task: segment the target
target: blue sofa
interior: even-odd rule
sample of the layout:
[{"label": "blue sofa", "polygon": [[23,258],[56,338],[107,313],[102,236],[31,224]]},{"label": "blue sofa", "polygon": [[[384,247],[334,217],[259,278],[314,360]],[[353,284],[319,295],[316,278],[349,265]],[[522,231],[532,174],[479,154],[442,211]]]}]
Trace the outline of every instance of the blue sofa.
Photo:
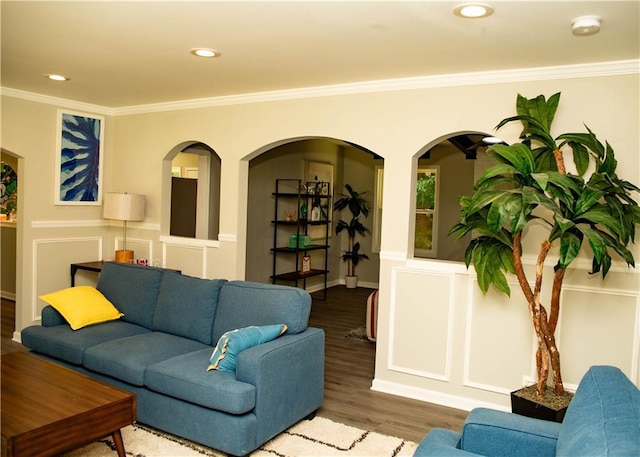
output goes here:
[{"label": "blue sofa", "polygon": [[607,366],[594,366],[589,369],[579,384],[562,423],[544,421],[514,414],[481,408],[471,411],[463,427],[462,434],[443,429],[432,429],[416,449],[414,456],[546,456],[566,456],[585,457],[596,456],[625,457],[640,456],[640,391],[618,368]]},{"label": "blue sofa", "polygon": [[[73,330],[56,310],[49,306],[43,308],[41,325],[28,327],[21,332],[22,343],[36,354],[137,394],[137,421],[233,455],[246,455],[303,418],[313,415],[323,402],[324,374],[324,331],[307,326],[312,300],[307,292],[297,288],[239,281],[200,279],[157,268],[107,262],[99,275],[96,287],[124,316],[116,320]],[[286,323],[287,333],[271,341],[243,350],[238,354],[236,372],[206,371],[215,345],[225,332],[238,328]]]}]

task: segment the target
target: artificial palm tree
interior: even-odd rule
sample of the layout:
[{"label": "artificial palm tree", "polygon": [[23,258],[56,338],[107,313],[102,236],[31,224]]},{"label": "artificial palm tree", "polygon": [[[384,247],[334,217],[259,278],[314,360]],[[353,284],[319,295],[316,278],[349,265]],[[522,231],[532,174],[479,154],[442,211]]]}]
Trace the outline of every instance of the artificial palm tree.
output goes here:
[{"label": "artificial palm tree", "polygon": [[[560,297],[566,270],[584,247],[592,256],[592,274],[599,273],[605,278],[612,264],[611,254],[616,253],[630,266],[634,266],[634,256],[627,246],[634,242],[636,226],[640,223],[640,210],[631,193],[640,191],[637,186],[618,177],[616,173],[617,162],[612,148],[608,143],[602,144],[587,126],[587,133],[568,133],[553,137],[551,127],[560,99],[558,92],[547,100],[541,95],[532,99],[517,95],[516,116],[503,119],[496,128],[514,121],[522,122],[521,143],[510,145],[499,144],[491,146],[487,152],[497,163],[486,171],[475,184],[473,195],[460,198],[461,221],[450,230],[461,237],[472,231],[480,235],[470,241],[465,254],[466,267],[473,263],[481,292],[486,293],[491,285],[501,292],[510,295],[505,273],[515,274],[527,302],[538,343],[536,356],[538,397],[543,396],[551,367],[555,395],[564,394],[559,351],[556,344],[555,333],[560,311]],[[535,279],[531,288],[523,267],[521,240],[525,229],[532,223],[544,225],[548,230],[538,253]],[[559,246],[559,258],[555,265],[549,305],[541,303],[544,262],[553,246]],[[568,171],[564,161],[571,150],[575,173]]]},{"label": "artificial palm tree", "polygon": [[335,230],[336,235],[346,230],[348,237],[348,248],[342,255],[343,260],[348,261],[348,272],[346,276],[355,277],[355,268],[361,259],[368,259],[367,255],[359,252],[360,244],[354,241],[357,233],[363,236],[371,231],[359,220],[360,215],[367,217],[369,213],[369,204],[362,196],[368,192],[355,192],[350,184],[344,184],[348,194],[340,194],[343,196],[336,200],[333,206],[334,211],[341,211],[348,207],[351,214],[351,218],[348,222],[342,219],[337,222]]}]

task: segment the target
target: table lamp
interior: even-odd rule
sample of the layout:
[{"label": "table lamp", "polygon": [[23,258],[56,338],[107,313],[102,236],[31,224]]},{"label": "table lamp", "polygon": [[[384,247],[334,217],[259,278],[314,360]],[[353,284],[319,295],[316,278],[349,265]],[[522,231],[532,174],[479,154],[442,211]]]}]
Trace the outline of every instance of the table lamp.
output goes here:
[{"label": "table lamp", "polygon": [[126,245],[126,229],[127,221],[140,221],[144,219],[145,203],[145,196],[134,194],[113,192],[105,193],[103,212],[103,218],[108,219],[119,220],[123,221],[123,250],[115,250],[115,261],[129,264],[134,258],[134,254],[133,250],[127,250]]}]

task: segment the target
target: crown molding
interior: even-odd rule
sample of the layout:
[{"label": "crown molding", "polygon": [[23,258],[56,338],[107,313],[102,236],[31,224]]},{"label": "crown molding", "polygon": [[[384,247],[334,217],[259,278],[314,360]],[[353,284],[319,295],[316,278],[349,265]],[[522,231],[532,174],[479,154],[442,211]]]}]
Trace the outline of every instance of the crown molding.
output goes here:
[{"label": "crown molding", "polygon": [[274,91],[205,98],[114,108],[95,105],[8,88],[0,87],[0,93],[3,95],[106,115],[117,116],[213,107],[320,97],[447,87],[455,87],[533,81],[640,74],[640,59],[561,66],[528,68],[428,76],[382,80]]},{"label": "crown molding", "polygon": [[109,116],[115,115],[115,109],[103,106],[86,103],[62,98],[39,94],[5,87],[0,87],[0,95],[22,99],[35,102],[53,105],[57,107],[70,109],[97,114]]}]

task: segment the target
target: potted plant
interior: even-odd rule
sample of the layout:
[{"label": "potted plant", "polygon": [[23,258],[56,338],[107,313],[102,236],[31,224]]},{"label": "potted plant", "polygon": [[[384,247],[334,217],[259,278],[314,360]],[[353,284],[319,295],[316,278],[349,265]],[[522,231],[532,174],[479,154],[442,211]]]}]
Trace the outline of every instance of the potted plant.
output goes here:
[{"label": "potted plant", "polygon": [[353,288],[357,287],[357,277],[355,273],[355,268],[361,259],[368,259],[367,255],[359,252],[360,247],[360,243],[355,241],[356,234],[363,236],[367,233],[371,233],[369,229],[363,225],[359,218],[361,214],[366,218],[369,213],[369,204],[362,196],[368,192],[357,192],[348,184],[344,184],[348,194],[340,194],[343,196],[334,202],[333,207],[334,211],[341,211],[348,208],[351,214],[351,218],[348,222],[342,219],[337,222],[335,230],[336,235],[340,234],[345,229],[348,235],[348,248],[341,256],[344,261],[348,262],[348,272],[345,278],[345,283],[348,288]]},{"label": "potted plant", "polygon": [[370,258],[365,254],[359,252],[360,246],[360,242],[355,242],[351,250],[346,251],[345,250],[341,256],[343,260],[349,262],[349,269],[348,273],[345,277],[345,283],[347,288],[356,288],[357,286],[358,277],[355,274],[355,268],[360,261],[360,260]]},{"label": "potted plant", "polygon": [[[559,92],[548,99],[541,95],[530,100],[518,94],[516,107],[517,115],[505,119],[498,124],[497,129],[515,120],[522,123],[521,142],[513,145],[495,144],[486,151],[498,163],[486,171],[475,184],[473,194],[460,199],[461,221],[449,231],[461,237],[472,231],[480,235],[470,241],[465,254],[465,265],[473,264],[481,292],[486,293],[492,284],[500,292],[510,295],[505,273],[514,274],[526,299],[538,345],[536,356],[537,382],[535,386],[535,399],[540,402],[550,388],[547,384],[551,371],[553,388],[551,394],[556,397],[565,396],[555,332],[560,310],[560,299],[565,273],[583,248],[592,258],[592,274],[601,273],[604,279],[611,266],[613,252],[634,267],[634,256],[627,246],[633,243],[636,227],[640,222],[640,210],[631,193],[640,191],[637,186],[618,177],[616,173],[617,164],[613,149],[608,143],[602,144],[587,126],[587,133],[567,133],[554,137],[550,131],[560,98]],[[528,281],[522,262],[522,235],[531,224],[543,225],[547,230],[538,253],[534,281]],[[554,267],[549,303],[542,304],[543,267],[549,252],[559,246],[557,262]],[[570,172],[565,165],[566,157],[572,157],[573,168]]]}]

